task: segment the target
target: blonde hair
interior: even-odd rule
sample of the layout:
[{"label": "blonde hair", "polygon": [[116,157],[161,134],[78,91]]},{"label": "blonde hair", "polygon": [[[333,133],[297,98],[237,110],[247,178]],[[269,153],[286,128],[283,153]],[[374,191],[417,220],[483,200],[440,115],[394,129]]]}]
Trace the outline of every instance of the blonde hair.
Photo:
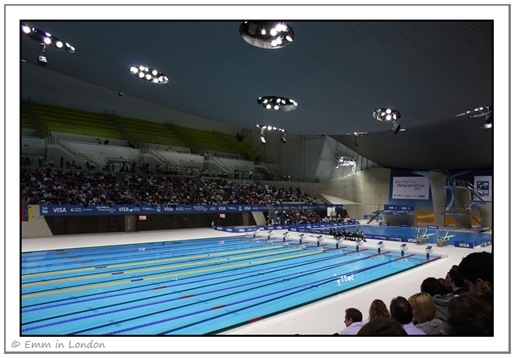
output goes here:
[{"label": "blonde hair", "polygon": [[369,310],[369,316],[368,320],[371,321],[378,318],[390,318],[390,315],[385,303],[381,300],[379,299],[375,299],[371,304]]},{"label": "blonde hair", "polygon": [[416,312],[416,317],[413,317],[420,323],[430,321],[434,319],[436,315],[436,305],[432,297],[428,293],[424,292],[419,292],[409,297],[408,301],[412,307]]}]

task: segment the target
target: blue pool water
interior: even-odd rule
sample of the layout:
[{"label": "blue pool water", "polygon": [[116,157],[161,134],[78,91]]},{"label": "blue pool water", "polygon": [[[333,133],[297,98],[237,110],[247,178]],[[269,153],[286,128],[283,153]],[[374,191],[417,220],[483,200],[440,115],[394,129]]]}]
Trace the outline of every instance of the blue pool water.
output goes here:
[{"label": "blue pool water", "polygon": [[31,252],[22,254],[22,290],[21,335],[202,335],[215,334],[311,303],[436,260],[437,256],[426,259],[425,255],[385,251],[379,254],[376,249],[363,247],[357,252],[355,246],[342,247],[316,246],[312,243],[299,245],[296,241],[268,241],[241,237],[205,239]]},{"label": "blue pool water", "polygon": [[[383,239],[382,237],[400,241],[401,238],[403,242],[414,241],[418,235],[429,234],[429,243],[436,244],[438,237],[446,236],[446,235],[450,236],[450,245],[453,246],[455,242],[461,242],[470,243],[470,247],[479,246],[486,243],[492,244],[492,233],[486,233],[467,231],[449,231],[441,229],[431,229],[407,227],[397,227],[373,225],[354,225],[346,228],[347,231],[355,231],[353,230],[363,231],[365,237],[372,238],[378,238]],[[329,231],[329,227],[322,229],[317,230],[326,233]],[[338,230],[342,230],[342,228],[338,228]]]}]

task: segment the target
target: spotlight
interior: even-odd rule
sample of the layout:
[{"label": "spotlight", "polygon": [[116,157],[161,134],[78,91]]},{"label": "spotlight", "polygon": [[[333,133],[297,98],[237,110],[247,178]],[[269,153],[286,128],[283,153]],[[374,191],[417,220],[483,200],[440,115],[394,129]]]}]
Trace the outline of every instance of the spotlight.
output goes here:
[{"label": "spotlight", "polygon": [[266,144],[266,140],[265,135],[264,133],[267,127],[266,126],[262,126],[261,129],[260,140],[262,144]]},{"label": "spotlight", "polygon": [[48,62],[46,57],[45,50],[46,46],[44,42],[40,43],[40,48],[39,53],[37,58],[38,62],[38,64],[42,66],[46,66]]},{"label": "spotlight", "polygon": [[486,129],[491,129],[493,126],[493,116],[489,116],[485,121],[485,122],[481,127],[481,128]]},{"label": "spotlight", "polygon": [[38,64],[42,66],[46,66],[48,63],[47,59],[45,55],[40,54],[39,56],[38,54],[37,61],[38,59]]},{"label": "spotlight", "polygon": [[285,47],[293,41],[294,37],[294,32],[292,28],[284,22],[270,21],[245,21],[240,25],[239,32],[243,39],[248,43],[254,46],[265,49],[277,49]]}]

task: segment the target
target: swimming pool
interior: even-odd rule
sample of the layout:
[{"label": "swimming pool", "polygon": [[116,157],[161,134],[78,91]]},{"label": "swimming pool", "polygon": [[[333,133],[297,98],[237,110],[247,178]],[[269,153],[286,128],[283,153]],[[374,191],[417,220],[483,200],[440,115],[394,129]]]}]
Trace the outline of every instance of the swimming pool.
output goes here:
[{"label": "swimming pool", "polygon": [[300,244],[296,241],[269,240],[238,236],[153,243],[29,252],[22,254],[22,288],[21,335],[205,335],[216,334],[320,300],[437,260],[438,256],[427,259],[425,255],[387,251],[379,253],[376,248],[351,246],[343,247],[317,246],[313,243]]},{"label": "swimming pool", "polygon": [[[417,236],[427,234],[429,237],[428,243],[433,244],[437,244],[438,237],[449,236],[449,245],[453,246],[457,243],[469,243],[466,247],[471,248],[485,244],[492,244],[492,234],[479,232],[437,229],[433,229],[406,227],[397,227],[374,225],[351,225],[344,228],[348,231],[358,230],[363,232],[366,238],[381,239],[408,242],[414,242]],[[328,234],[329,227],[325,228],[312,231]],[[342,230],[343,226],[337,229]]]}]

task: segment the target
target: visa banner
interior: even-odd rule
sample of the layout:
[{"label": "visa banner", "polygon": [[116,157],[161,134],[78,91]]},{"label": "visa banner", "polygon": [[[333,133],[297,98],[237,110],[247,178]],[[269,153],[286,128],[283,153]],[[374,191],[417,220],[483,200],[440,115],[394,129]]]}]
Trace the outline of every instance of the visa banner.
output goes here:
[{"label": "visa banner", "polygon": [[[149,214],[179,214],[220,213],[249,212],[275,210],[297,210],[320,211],[326,211],[328,206],[343,210],[343,205],[332,205],[318,204],[304,205],[300,204],[276,205],[236,205],[232,204],[230,205],[171,205],[167,206],[139,205],[90,205],[86,206],[80,205],[40,205],[40,216],[71,216],[94,215],[113,215],[140,214],[144,215]],[[25,216],[23,207],[22,210],[22,221]]]}]

